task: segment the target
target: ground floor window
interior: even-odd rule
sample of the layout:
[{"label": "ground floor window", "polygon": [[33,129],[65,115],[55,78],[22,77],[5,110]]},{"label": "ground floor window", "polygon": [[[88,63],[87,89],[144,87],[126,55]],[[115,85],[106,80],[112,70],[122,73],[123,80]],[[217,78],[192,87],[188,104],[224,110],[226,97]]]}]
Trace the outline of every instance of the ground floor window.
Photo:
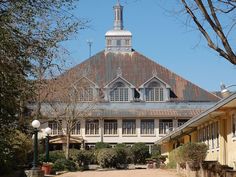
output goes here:
[{"label": "ground floor window", "polygon": [[154,134],[154,120],[153,119],[150,119],[146,120],[141,120],[141,134]]},{"label": "ground floor window", "polygon": [[106,135],[110,135],[117,134],[117,120],[104,120],[104,134]]},{"label": "ground floor window", "polygon": [[122,134],[136,134],[136,120],[132,119],[133,120],[123,120],[122,123]]},{"label": "ground floor window", "polygon": [[164,134],[168,133],[168,132],[173,130],[173,120],[171,119],[160,119],[159,126],[159,134]]},{"label": "ground floor window", "polygon": [[86,120],[85,130],[85,134],[88,135],[98,135],[99,133],[99,121],[97,120]]}]

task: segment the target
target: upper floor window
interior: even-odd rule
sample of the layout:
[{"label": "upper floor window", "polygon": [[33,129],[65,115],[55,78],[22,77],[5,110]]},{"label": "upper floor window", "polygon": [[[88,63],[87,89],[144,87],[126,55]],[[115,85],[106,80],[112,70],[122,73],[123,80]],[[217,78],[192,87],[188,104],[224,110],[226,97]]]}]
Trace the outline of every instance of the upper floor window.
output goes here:
[{"label": "upper floor window", "polygon": [[117,120],[104,120],[104,134],[108,135],[112,135],[117,134]]},{"label": "upper floor window", "polygon": [[233,114],[232,117],[232,131],[233,137],[236,137],[236,114]]},{"label": "upper floor window", "polygon": [[80,122],[77,122],[73,128],[71,132],[72,135],[76,135],[80,134]]},{"label": "upper floor window", "polygon": [[91,120],[86,120],[85,127],[85,134],[88,135],[98,135],[99,133],[99,122],[98,120],[94,120],[90,121]]},{"label": "upper floor window", "polygon": [[110,101],[119,101],[117,102],[121,101],[120,102],[124,101],[128,101],[128,88],[126,87],[125,86],[122,82],[119,82],[115,84],[113,88],[111,88],[110,95]]},{"label": "upper floor window", "polygon": [[111,39],[107,39],[107,45],[110,46],[111,44]]},{"label": "upper floor window", "polygon": [[121,46],[121,40],[117,40],[116,42],[117,46]]},{"label": "upper floor window", "polygon": [[62,130],[58,122],[54,121],[50,121],[49,123],[48,121],[48,127],[50,127],[52,131],[51,134],[52,135],[58,135],[62,134]]},{"label": "upper floor window", "polygon": [[171,119],[160,119],[159,126],[159,134],[164,134],[168,133],[168,132],[173,130],[173,120]]},{"label": "upper floor window", "polygon": [[150,120],[141,120],[141,134],[154,134],[154,120],[152,119],[148,119]]},{"label": "upper floor window", "polygon": [[78,89],[79,95],[79,101],[93,101],[94,97],[94,95],[93,88],[89,87],[90,88],[80,88]]},{"label": "upper floor window", "polygon": [[125,45],[130,45],[130,40],[128,39],[125,40]]},{"label": "upper floor window", "polygon": [[163,101],[164,99],[163,89],[160,85],[160,83],[156,82],[151,82],[145,90],[146,100],[147,101]]}]

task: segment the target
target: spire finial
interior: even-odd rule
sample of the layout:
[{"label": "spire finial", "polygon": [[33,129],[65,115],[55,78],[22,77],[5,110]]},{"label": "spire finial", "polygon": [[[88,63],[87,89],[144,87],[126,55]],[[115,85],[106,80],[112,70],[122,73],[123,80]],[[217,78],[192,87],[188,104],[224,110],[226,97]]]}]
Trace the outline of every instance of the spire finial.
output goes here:
[{"label": "spire finial", "polygon": [[115,16],[114,21],[114,29],[117,30],[123,30],[123,6],[120,5],[120,1],[118,0],[117,0],[117,4],[113,7],[114,9],[114,18]]}]

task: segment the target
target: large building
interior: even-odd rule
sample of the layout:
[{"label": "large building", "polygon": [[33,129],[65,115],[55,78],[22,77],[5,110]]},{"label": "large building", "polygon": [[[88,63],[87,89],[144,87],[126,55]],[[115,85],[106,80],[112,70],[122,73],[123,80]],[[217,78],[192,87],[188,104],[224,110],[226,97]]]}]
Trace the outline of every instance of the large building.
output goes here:
[{"label": "large building", "polygon": [[[59,98],[65,96],[65,90],[70,93],[69,87],[80,87],[79,84],[85,83],[87,88],[80,92],[78,105],[82,103],[88,106],[89,104],[93,105],[91,110],[86,116],[78,115],[76,124],[71,132],[71,143],[75,147],[80,147],[83,145],[88,148],[93,146],[98,142],[102,141],[114,145],[118,143],[125,143],[129,145],[138,142],[143,142],[151,146],[156,141],[169,132],[180,126],[192,117],[200,113],[214,104],[220,98],[215,95],[203,89],[188,81],[136,51],[132,47],[132,33],[124,29],[123,24],[123,8],[118,1],[114,8],[114,26],[112,30],[108,31],[105,35],[106,46],[104,50],[98,53],[59,76],[54,80],[48,81],[48,85],[42,92],[53,85],[56,90],[53,95],[46,99],[42,106],[42,114],[48,118],[48,121],[44,122],[41,128],[43,133],[44,128],[48,126],[52,128],[52,137],[51,142],[58,148],[62,148],[65,141],[63,134],[66,132],[65,120],[62,113],[61,118],[62,128],[58,125],[58,121],[54,121],[56,112],[50,108],[48,102],[51,105],[58,103]],[[95,103],[92,102],[97,98]]]}]

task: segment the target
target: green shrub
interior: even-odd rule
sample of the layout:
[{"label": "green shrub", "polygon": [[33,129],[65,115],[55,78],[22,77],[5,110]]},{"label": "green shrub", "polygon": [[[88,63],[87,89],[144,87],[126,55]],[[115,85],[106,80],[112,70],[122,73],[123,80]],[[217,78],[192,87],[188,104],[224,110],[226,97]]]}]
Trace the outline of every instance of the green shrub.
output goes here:
[{"label": "green shrub", "polygon": [[146,162],[146,158],[149,158],[150,156],[149,152],[149,148],[143,143],[136,143],[131,147],[131,151],[133,155],[134,159],[134,163],[137,164],[145,164]]},{"label": "green shrub", "polygon": [[177,165],[176,156],[177,149],[176,149],[172,151],[171,151],[169,155],[169,163],[167,164],[167,168],[175,169]]},{"label": "green shrub", "polygon": [[78,162],[79,166],[83,166],[95,163],[96,161],[95,154],[93,150],[79,150],[77,155],[77,159],[76,161]]},{"label": "green shrub", "polygon": [[55,171],[76,171],[77,169],[76,165],[73,161],[65,159],[66,158],[61,158],[63,159],[57,159],[53,165],[52,170]]},{"label": "green shrub", "polygon": [[97,142],[95,145],[95,149],[99,149],[108,148],[112,147],[107,143],[101,142]]},{"label": "green shrub", "polygon": [[105,149],[101,149],[98,153],[97,160],[99,164],[102,168],[107,168],[116,167],[116,164],[118,155],[115,149],[109,148],[103,148]]},{"label": "green shrub", "polygon": [[195,170],[199,169],[200,166],[199,166],[202,161],[206,158],[208,147],[206,144],[202,143],[187,143],[189,144],[184,144],[184,145],[179,147],[171,152],[174,157],[176,161],[176,162],[180,164],[180,166],[185,166],[186,161],[189,165],[191,169]]},{"label": "green shrub", "polygon": [[118,165],[115,165],[119,168],[121,168],[121,166],[128,163],[128,158],[127,160],[128,156],[128,152],[129,153],[126,147],[124,146],[117,146],[114,148],[117,154],[116,164]]},{"label": "green shrub", "polygon": [[[65,159],[65,156],[64,151],[60,150],[55,150],[57,151],[49,151],[49,162],[50,162],[54,163],[56,160],[61,159]],[[46,162],[45,153],[44,154],[40,154],[39,156],[39,160],[41,162],[39,163]]]},{"label": "green shrub", "polygon": [[206,158],[208,147],[206,144],[202,143],[188,143],[183,146],[183,153],[182,151],[183,156],[183,160],[187,162],[189,164],[190,168],[194,169],[198,169],[201,162]]},{"label": "green shrub", "polygon": [[69,159],[75,162],[77,162],[77,157],[80,151],[81,150],[75,149],[69,149]]}]

